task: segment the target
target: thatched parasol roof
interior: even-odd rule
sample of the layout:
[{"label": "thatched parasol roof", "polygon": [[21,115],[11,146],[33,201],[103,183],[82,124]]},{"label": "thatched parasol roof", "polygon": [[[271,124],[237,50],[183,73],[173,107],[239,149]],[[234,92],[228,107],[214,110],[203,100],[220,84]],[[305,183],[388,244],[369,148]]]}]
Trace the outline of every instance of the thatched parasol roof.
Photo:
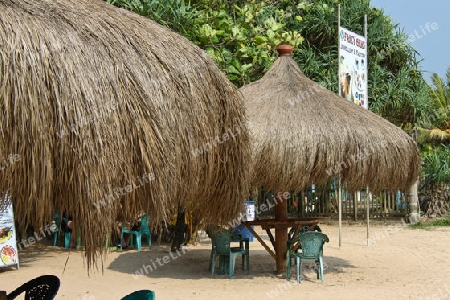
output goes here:
[{"label": "thatched parasol roof", "polygon": [[418,179],[420,158],[416,144],[405,132],[383,118],[352,103],[312,81],[304,75],[294,60],[289,55],[280,56],[263,78],[240,89],[246,99],[246,105],[252,142],[253,164],[253,184],[278,191],[298,192],[311,183],[324,183],[332,176],[341,175],[343,182],[347,182],[349,191],[364,188],[368,185],[373,192],[383,189],[406,189]]},{"label": "thatched parasol roof", "polygon": [[[50,222],[55,211],[65,212],[73,217],[75,224],[81,227],[89,268],[117,217],[131,217],[140,209],[151,212],[154,223],[166,217],[168,209],[180,203],[192,209],[196,207],[205,218],[229,220],[239,212],[248,190],[247,176],[249,148],[242,97],[216,66],[206,53],[179,35],[145,18],[97,0],[24,0],[20,1],[0,0],[0,133],[2,138],[0,153],[2,161],[7,161],[7,166],[0,171],[0,191],[8,191],[13,196],[16,219],[21,222],[41,226]],[[235,133],[225,137],[226,131]]]}]

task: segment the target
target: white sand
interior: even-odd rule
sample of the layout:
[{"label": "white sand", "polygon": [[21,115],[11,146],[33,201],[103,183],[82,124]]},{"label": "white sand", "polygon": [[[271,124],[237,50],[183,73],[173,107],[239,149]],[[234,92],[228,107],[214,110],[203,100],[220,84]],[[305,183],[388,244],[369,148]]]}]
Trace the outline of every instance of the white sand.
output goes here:
[{"label": "white sand", "polygon": [[[154,290],[159,299],[298,299],[450,299],[450,228],[436,228],[429,230],[412,230],[404,226],[399,222],[397,227],[384,225],[372,226],[370,232],[373,244],[366,247],[366,227],[361,225],[343,226],[342,248],[339,248],[339,232],[337,226],[320,225],[331,241],[324,246],[324,260],[326,267],[324,274],[324,285],[317,280],[312,269],[312,262],[305,262],[303,271],[304,279],[300,285],[295,282],[295,267],[290,281],[286,281],[284,276],[274,276],[275,261],[255,239],[250,245],[250,276],[241,270],[240,257],[236,262],[235,278],[231,280],[225,275],[216,274],[213,279],[208,269],[210,250],[210,241],[206,236],[188,251],[170,255],[169,245],[155,245],[151,250],[146,247],[140,252],[134,250],[114,251],[109,253],[104,262],[104,273],[95,270],[88,274],[80,251],[71,251],[58,247],[46,246],[40,243],[19,252],[20,269],[10,268],[0,269],[0,289],[9,292],[28,280],[43,274],[55,274],[61,279],[61,286],[56,299],[118,299],[135,290],[144,289]],[[267,241],[267,236],[258,230]],[[144,275],[135,275],[139,271]]]}]

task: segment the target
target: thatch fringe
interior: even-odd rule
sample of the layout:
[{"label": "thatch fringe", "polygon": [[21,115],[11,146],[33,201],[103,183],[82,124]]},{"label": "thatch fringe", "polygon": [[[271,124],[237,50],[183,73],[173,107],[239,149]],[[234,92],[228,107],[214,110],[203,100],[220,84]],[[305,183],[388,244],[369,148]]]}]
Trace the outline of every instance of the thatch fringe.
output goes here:
[{"label": "thatch fringe", "polygon": [[2,137],[0,156],[16,155],[21,158],[0,171],[0,189],[13,195],[16,216],[21,225],[31,224],[39,227],[50,222],[55,211],[65,212],[73,217],[75,224],[81,227],[89,269],[104,245],[106,235],[110,234],[117,218],[130,218],[142,209],[151,213],[154,223],[166,218],[169,210],[180,203],[191,209],[197,209],[204,218],[230,220],[238,214],[248,190],[248,167],[249,151],[248,134],[245,128],[224,142],[198,154],[195,150],[234,127],[246,122],[242,97],[205,53],[186,39],[147,19],[97,0],[70,1],[66,0],[22,1],[0,0],[0,133]]},{"label": "thatch fringe", "polygon": [[280,56],[262,79],[239,89],[246,99],[247,112],[249,119],[249,128],[252,136],[253,172],[253,184],[277,191],[299,192],[312,183],[320,184],[325,182],[332,176],[341,176],[343,182],[347,182],[350,191],[369,187],[372,191],[406,189],[416,181],[419,173],[420,159],[416,143],[402,130],[381,117],[350,102],[310,80],[302,72],[294,60],[289,56]]}]

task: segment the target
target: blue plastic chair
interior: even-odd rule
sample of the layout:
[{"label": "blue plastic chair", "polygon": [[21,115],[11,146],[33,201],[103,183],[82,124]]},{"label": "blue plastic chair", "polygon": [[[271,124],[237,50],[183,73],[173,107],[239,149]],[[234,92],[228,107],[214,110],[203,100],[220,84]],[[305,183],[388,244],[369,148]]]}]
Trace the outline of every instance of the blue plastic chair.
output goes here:
[{"label": "blue plastic chair", "polygon": [[[297,282],[300,283],[301,282],[301,278],[302,260],[314,260],[316,263],[317,275],[317,279],[320,279],[323,284],[323,246],[325,242],[329,242],[327,235],[320,232],[314,231],[309,231],[307,232],[301,233],[292,239],[288,241],[287,248],[286,259],[287,263],[286,274],[286,279],[290,280],[291,259],[294,258],[296,259],[297,272]],[[303,250],[299,253],[293,250],[293,246],[298,242],[300,242],[301,250]]]},{"label": "blue plastic chair", "polygon": [[146,236],[149,248],[153,247],[152,246],[151,241],[151,233],[149,223],[149,215],[145,214],[141,217],[141,225],[139,231],[128,229],[127,230],[125,225],[122,225],[119,250],[122,250],[123,237],[124,233],[133,234],[134,239],[136,243],[136,247],[140,252],[142,247],[141,245],[142,237],[142,236]]},{"label": "blue plastic chair", "polygon": [[139,290],[127,295],[120,299],[123,300],[155,300],[156,298],[154,291],[148,290]]},{"label": "blue plastic chair", "polygon": [[[216,262],[216,258],[219,257],[220,274],[224,274],[227,268],[230,280],[234,277],[235,260],[237,256],[242,255],[242,265],[243,271],[246,265],[246,270],[247,276],[249,273],[249,238],[242,238],[225,229],[220,229],[212,235],[212,248],[210,264],[213,278],[214,274],[215,266]],[[231,239],[238,239],[240,243],[240,247],[230,247]],[[244,257],[246,260],[244,264]]]}]

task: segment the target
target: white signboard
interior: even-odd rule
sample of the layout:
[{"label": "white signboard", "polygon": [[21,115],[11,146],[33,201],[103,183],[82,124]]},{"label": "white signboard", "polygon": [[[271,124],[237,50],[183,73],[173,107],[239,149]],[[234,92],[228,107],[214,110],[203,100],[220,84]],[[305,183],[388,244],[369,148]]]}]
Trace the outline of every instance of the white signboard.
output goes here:
[{"label": "white signboard", "polygon": [[0,267],[15,265],[19,268],[19,263],[17,247],[16,240],[16,233],[14,219],[13,209],[11,199],[7,193],[5,197],[0,203]]},{"label": "white signboard", "polygon": [[356,34],[340,26],[339,33],[339,50],[340,54],[339,61],[339,94],[346,99],[355,103],[358,105],[368,109],[368,94],[367,90],[368,86],[367,43],[366,38]]}]

